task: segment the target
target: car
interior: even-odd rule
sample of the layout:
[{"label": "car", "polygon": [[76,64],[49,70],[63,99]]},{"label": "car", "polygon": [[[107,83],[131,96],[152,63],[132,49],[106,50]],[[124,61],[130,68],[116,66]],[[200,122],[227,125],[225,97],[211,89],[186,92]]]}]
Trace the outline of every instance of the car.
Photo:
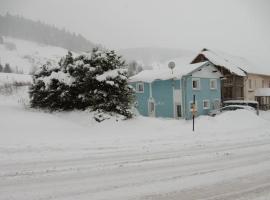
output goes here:
[{"label": "car", "polygon": [[247,100],[228,100],[223,102],[223,107],[231,105],[235,105],[248,106],[252,107],[256,110],[256,114],[259,115],[259,103],[257,101]]},{"label": "car", "polygon": [[231,111],[240,110],[242,109],[250,111],[254,113],[255,114],[257,114],[256,108],[255,110],[254,108],[250,106],[236,105],[229,105],[224,107],[223,107],[219,109],[213,110],[209,112],[209,115],[214,117],[215,116],[218,114],[222,113],[223,112]]}]

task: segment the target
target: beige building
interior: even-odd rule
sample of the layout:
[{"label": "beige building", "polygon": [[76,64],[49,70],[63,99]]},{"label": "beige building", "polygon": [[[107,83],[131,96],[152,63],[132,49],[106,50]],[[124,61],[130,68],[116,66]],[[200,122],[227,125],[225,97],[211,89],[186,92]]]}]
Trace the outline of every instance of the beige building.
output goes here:
[{"label": "beige building", "polygon": [[265,65],[254,64],[250,62],[243,58],[230,55],[226,53],[219,51],[215,50],[203,49],[192,61],[191,63],[196,63],[206,61],[208,61],[215,65],[223,75],[223,79],[221,87],[222,101],[231,100],[245,100],[258,101],[259,103],[260,109],[270,109],[270,69],[266,68],[260,68]]},{"label": "beige building", "polygon": [[244,99],[247,100],[255,100],[259,102],[259,105],[261,109],[270,109],[270,76],[265,75],[253,74],[247,74],[247,76],[244,85]]}]

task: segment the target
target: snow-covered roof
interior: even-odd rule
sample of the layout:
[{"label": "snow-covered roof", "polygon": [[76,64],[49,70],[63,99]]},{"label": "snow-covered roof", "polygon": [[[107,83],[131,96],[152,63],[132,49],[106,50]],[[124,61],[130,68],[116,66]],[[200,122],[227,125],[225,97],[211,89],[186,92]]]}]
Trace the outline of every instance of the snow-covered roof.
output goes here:
[{"label": "snow-covered roof", "polygon": [[129,82],[136,82],[140,81],[145,82],[152,82],[156,80],[166,80],[174,78],[179,79],[183,76],[188,74],[205,64],[208,62],[204,62],[193,64],[185,64],[179,65],[176,61],[176,65],[174,69],[172,74],[172,70],[167,67],[162,67],[161,69],[145,70],[129,78]]},{"label": "snow-covered roof", "polygon": [[219,51],[205,50],[206,51],[201,51],[200,55],[201,54],[204,55],[207,59],[215,65],[222,66],[229,70],[230,72],[240,76],[246,76],[246,75],[243,70],[239,67],[243,65],[239,65],[234,62],[233,56],[228,55],[225,53]]},{"label": "snow-covered roof", "polygon": [[269,75],[270,75],[270,69],[267,68],[267,66],[261,66],[256,60],[256,63],[246,59],[246,58],[236,56],[217,50],[211,50],[207,49],[207,50],[204,49],[200,54],[204,55],[209,61],[216,65],[222,66],[229,70],[230,72],[240,76],[246,76],[245,72],[254,74]]},{"label": "snow-covered roof", "polygon": [[259,96],[257,97],[262,96],[270,96],[270,88],[259,88],[255,90],[255,96]]}]

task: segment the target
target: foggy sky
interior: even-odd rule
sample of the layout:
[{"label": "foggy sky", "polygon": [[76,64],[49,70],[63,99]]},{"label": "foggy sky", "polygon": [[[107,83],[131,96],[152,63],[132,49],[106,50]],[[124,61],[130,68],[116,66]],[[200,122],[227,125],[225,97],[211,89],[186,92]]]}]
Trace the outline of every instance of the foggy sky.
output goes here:
[{"label": "foggy sky", "polygon": [[0,0],[0,13],[4,14],[9,11],[12,14],[19,14],[31,19],[40,20],[46,23],[55,25],[61,28],[64,27],[73,32],[80,33],[93,42],[98,43],[110,48],[151,47],[167,47],[187,49],[197,51],[204,47],[220,49],[238,55],[251,55],[262,56],[267,59],[270,54],[270,1],[266,0]]}]

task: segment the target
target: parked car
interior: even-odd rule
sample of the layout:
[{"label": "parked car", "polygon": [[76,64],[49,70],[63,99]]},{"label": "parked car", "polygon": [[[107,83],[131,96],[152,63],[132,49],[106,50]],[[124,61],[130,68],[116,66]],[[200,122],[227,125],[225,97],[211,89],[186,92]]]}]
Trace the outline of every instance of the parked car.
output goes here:
[{"label": "parked car", "polygon": [[259,103],[257,101],[245,100],[227,100],[229,101],[224,101],[223,103],[223,107],[231,105],[237,105],[248,106],[253,107],[256,111],[257,113],[255,114],[259,115]]},{"label": "parked car", "polygon": [[215,116],[223,112],[231,111],[240,110],[242,109],[250,111],[254,113],[255,114],[257,114],[257,112],[254,108],[250,106],[236,105],[228,105],[230,106],[226,106],[219,109],[213,110],[209,112],[209,115],[214,117]]}]

